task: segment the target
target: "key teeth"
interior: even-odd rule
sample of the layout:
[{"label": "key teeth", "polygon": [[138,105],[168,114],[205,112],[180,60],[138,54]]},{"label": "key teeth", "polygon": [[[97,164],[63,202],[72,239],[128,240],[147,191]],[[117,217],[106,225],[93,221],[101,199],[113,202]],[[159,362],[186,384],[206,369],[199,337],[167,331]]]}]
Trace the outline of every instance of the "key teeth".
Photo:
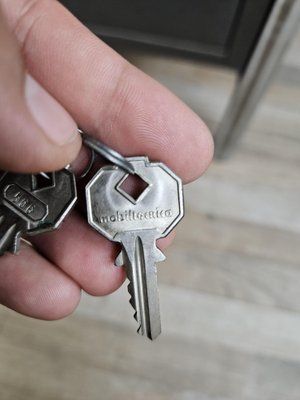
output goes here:
[{"label": "key teeth", "polygon": [[142,328],[141,324],[137,330],[137,333],[141,335],[143,335],[143,334],[141,330]]},{"label": "key teeth", "polygon": [[133,297],[130,297],[129,302],[134,309],[135,309],[135,303]]},{"label": "key teeth", "polygon": [[17,222],[7,228],[6,226],[5,228],[5,219],[4,215],[0,215],[0,256],[4,254],[5,252],[9,252],[13,254],[18,254],[18,253],[20,249],[20,243],[21,235],[22,231],[19,226]]},{"label": "key teeth", "polygon": [[[135,303],[134,298],[132,295],[131,289],[132,285],[131,282],[127,285],[128,291],[131,297],[130,296],[129,302],[133,308],[135,312],[134,312],[133,316],[135,320],[136,320],[139,325],[137,331],[138,334],[143,336],[144,334],[143,330],[142,329],[142,325],[138,318],[138,314],[137,312]],[[156,338],[148,335],[147,335],[150,340],[152,340]]]},{"label": "key teeth", "polygon": [[125,264],[124,260],[123,251],[121,251],[118,255],[115,260],[115,265],[116,267],[120,267],[124,265]]},{"label": "key teeth", "polygon": [[137,314],[136,307],[135,300],[134,300],[132,283],[130,281],[127,287],[128,291],[128,292],[130,295],[130,297],[129,302],[134,309]]},{"label": "key teeth", "polygon": [[[138,314],[136,308],[136,303],[134,297],[134,287],[130,277],[127,278],[129,278],[129,282],[127,286],[127,289],[130,296],[129,302],[133,308],[135,312],[134,314],[134,318],[140,325],[140,321],[138,319]],[[121,266],[125,264],[127,255],[123,249],[116,258],[115,263],[116,266]],[[141,326],[141,324],[139,328],[140,330]]]},{"label": "key teeth", "polygon": [[[133,315],[134,319],[140,324],[140,321],[138,319],[138,314],[136,308],[136,306],[133,294],[132,293],[132,284],[130,281],[129,284],[127,286],[128,292],[130,295],[129,303],[130,303],[134,310],[135,311]],[[137,332],[139,332],[141,328],[141,325],[139,325]]]},{"label": "key teeth", "polygon": [[2,255],[6,252],[9,252],[13,254],[18,254],[20,249],[20,244],[21,232],[19,231],[16,232],[16,226],[13,226],[11,230],[7,232],[6,233],[1,239],[0,242],[0,255]]},{"label": "key teeth", "polygon": [[19,254],[20,250],[20,246],[21,232],[16,235],[12,244],[8,250],[10,253],[15,254]]},{"label": "key teeth", "polygon": [[166,260],[166,257],[161,250],[157,247],[155,247],[155,262],[161,262]]}]

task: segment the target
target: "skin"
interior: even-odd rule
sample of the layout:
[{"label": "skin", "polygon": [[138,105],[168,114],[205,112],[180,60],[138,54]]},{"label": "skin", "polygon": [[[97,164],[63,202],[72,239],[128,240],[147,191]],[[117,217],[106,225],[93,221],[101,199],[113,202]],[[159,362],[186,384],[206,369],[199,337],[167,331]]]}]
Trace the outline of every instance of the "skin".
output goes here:
[{"label": "skin", "polygon": [[[207,168],[212,158],[213,146],[211,135],[203,122],[175,96],[158,83],[130,64],[90,32],[74,17],[55,0],[0,0],[0,133],[1,137],[0,156],[0,168],[20,172],[32,172],[56,170],[73,161],[80,168],[82,157],[78,157],[82,139],[76,133],[77,123],[83,129],[126,156],[146,155],[153,160],[161,160],[178,174],[186,183],[198,178]],[[28,316],[49,320],[61,318],[71,313],[78,305],[81,290],[97,296],[110,294],[124,282],[124,269],[114,267],[113,263],[118,251],[117,247],[90,228],[79,211],[73,211],[60,230],[33,238],[33,247],[23,243],[19,256],[6,254],[0,258],[0,303]],[[31,76],[45,91],[40,97],[28,97],[27,84],[32,88]],[[54,140],[46,132],[50,125],[58,137]],[[169,244],[171,237],[160,242],[162,249]],[[55,118],[48,117],[47,109],[51,111]],[[58,110],[57,101],[61,106]]]}]

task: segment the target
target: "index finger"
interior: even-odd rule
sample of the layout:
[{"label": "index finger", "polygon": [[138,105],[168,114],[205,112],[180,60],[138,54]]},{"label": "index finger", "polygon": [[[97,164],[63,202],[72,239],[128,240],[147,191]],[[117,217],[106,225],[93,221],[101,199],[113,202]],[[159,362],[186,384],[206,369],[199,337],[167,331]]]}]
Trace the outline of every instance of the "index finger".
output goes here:
[{"label": "index finger", "polygon": [[32,1],[26,0],[1,0],[11,28],[15,33],[23,50],[26,64],[30,72],[68,111],[83,129],[95,136],[124,155],[147,155],[150,159],[163,161],[186,181],[193,180],[204,172],[212,158],[213,144],[208,130],[201,119],[165,88],[129,63],[95,36],[62,6],[57,1],[45,0]]}]

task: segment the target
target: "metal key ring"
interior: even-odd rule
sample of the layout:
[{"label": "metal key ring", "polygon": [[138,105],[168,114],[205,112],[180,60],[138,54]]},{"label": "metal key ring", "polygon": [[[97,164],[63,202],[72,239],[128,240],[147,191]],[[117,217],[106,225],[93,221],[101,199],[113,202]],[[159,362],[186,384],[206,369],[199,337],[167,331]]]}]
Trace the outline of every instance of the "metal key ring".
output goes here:
[{"label": "metal key ring", "polygon": [[87,175],[91,170],[95,160],[96,156],[95,152],[92,148],[91,150],[90,148],[91,154],[90,160],[87,166],[81,174],[77,176],[76,174],[76,179],[79,180],[85,178]]},{"label": "metal key ring", "polygon": [[[134,168],[130,162],[118,152],[107,146],[95,139],[86,134],[82,129],[78,128],[78,131],[82,137],[83,143],[93,151],[98,154],[105,158],[112,163],[123,169],[127,172],[131,174],[135,174]],[[90,164],[88,169],[84,176],[89,172],[91,166]],[[92,159],[92,163],[95,161]]]}]

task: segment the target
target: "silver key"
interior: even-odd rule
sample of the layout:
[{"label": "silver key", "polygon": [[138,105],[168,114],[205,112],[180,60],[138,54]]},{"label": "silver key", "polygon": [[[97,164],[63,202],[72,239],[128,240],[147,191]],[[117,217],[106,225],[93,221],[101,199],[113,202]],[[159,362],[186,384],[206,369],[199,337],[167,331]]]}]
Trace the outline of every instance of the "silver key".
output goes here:
[{"label": "silver key", "polygon": [[156,246],[156,239],[167,236],[184,215],[182,182],[171,170],[161,163],[149,162],[147,157],[126,158],[134,168],[136,176],[140,177],[145,186],[141,192],[133,194],[126,189],[126,181],[131,176],[116,166],[102,167],[89,183],[86,188],[88,221],[94,228],[108,239],[122,244],[122,250],[116,260],[116,265],[125,265],[126,270],[129,281],[128,290],[131,296],[130,302],[135,310],[135,317],[139,324],[138,333],[154,340],[161,332],[157,278],[156,263],[166,258]]},{"label": "silver key", "polygon": [[50,231],[57,229],[77,200],[76,189],[74,174],[69,169],[64,169],[59,171],[46,174],[42,173],[38,174],[19,174],[7,172],[3,172],[0,178],[0,256],[9,251],[14,254],[18,253],[20,246],[20,240],[23,234],[27,234],[32,235]]}]

